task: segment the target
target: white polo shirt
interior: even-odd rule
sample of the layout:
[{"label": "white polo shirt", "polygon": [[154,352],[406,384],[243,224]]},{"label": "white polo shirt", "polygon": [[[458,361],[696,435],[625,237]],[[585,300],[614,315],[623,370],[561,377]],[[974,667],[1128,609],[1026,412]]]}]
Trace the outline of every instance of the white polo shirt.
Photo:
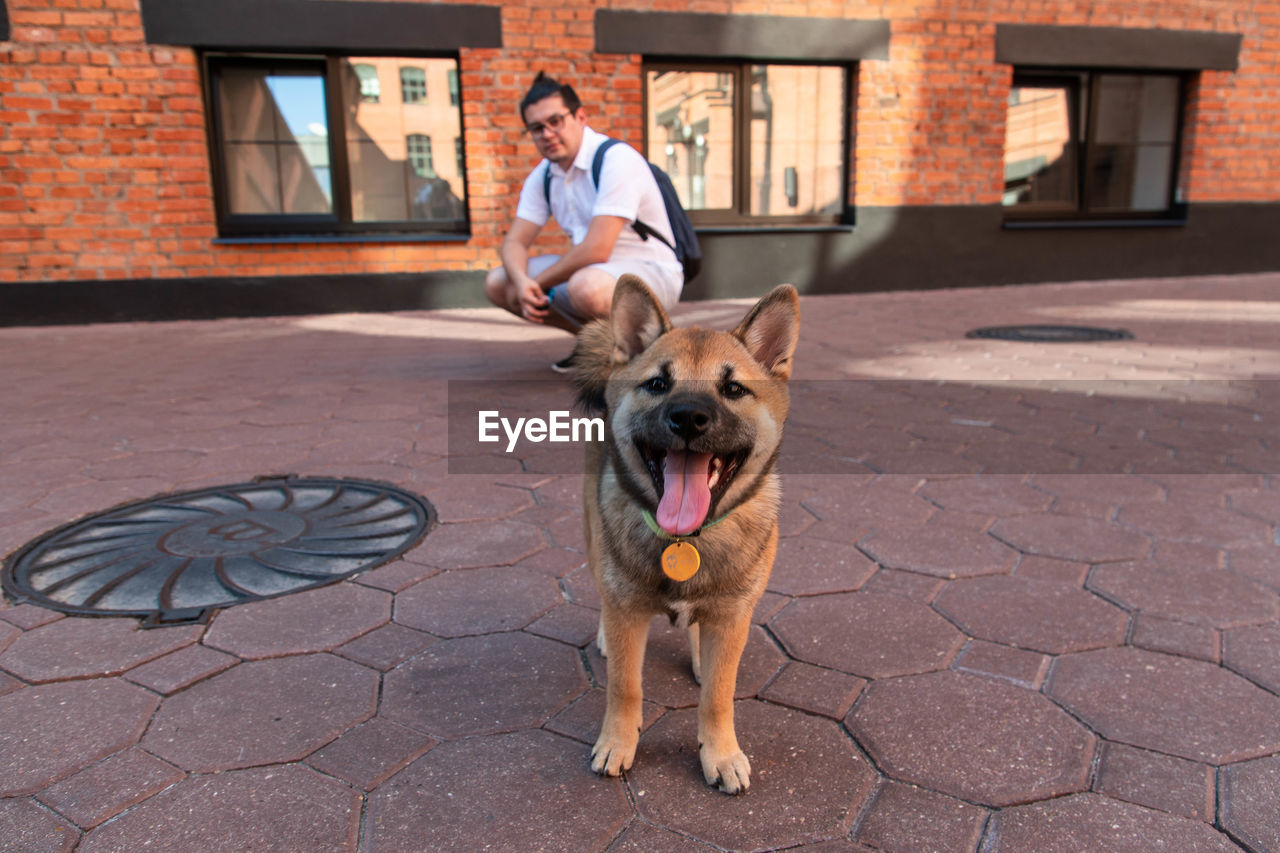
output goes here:
[{"label": "white polo shirt", "polygon": [[[631,223],[642,221],[674,244],[671,228],[661,194],[647,162],[639,152],[626,143],[611,146],[604,158],[597,190],[592,181],[591,170],[596,150],[608,137],[585,126],[579,153],[568,171],[545,159],[525,179],[516,213],[517,217],[543,227],[552,215],[576,245],[584,241],[592,217],[604,215],[620,217]],[[656,239],[643,240],[629,225],[620,232],[609,261],[640,260],[666,267],[682,281],[683,269],[673,250]],[[548,208],[544,187],[545,169],[551,170],[550,203]]]}]

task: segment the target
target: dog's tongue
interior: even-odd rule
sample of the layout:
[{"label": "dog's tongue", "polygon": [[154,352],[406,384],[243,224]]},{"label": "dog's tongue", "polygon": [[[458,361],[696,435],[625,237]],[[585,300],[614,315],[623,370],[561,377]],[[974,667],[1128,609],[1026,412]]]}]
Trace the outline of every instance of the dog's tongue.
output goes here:
[{"label": "dog's tongue", "polygon": [[664,463],[664,492],[656,512],[656,521],[668,534],[680,536],[690,534],[702,526],[710,508],[711,496],[708,484],[712,454],[672,450],[668,450]]}]

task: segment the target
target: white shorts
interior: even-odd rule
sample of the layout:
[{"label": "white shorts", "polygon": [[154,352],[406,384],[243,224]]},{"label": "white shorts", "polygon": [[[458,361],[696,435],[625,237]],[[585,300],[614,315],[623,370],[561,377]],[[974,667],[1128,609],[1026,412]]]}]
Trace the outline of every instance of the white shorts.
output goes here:
[{"label": "white shorts", "polygon": [[[589,266],[604,271],[616,279],[627,273],[636,275],[646,283],[664,308],[669,311],[678,303],[683,287],[683,271],[674,270],[659,264],[642,260],[622,259]],[[547,255],[530,258],[527,270],[531,276],[536,276],[560,259],[560,255]],[[568,299],[556,300],[556,292],[563,288],[564,284],[553,287],[550,295],[557,308],[580,323],[585,319],[567,313]]]}]

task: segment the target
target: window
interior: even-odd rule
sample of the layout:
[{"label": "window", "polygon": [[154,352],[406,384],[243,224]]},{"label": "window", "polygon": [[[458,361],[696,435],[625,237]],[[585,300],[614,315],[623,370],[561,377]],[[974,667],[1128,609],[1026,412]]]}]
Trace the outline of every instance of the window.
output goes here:
[{"label": "window", "polygon": [[[219,229],[223,236],[388,232],[466,232],[465,180],[461,157],[434,163],[431,149],[461,137],[461,114],[457,106],[409,107],[384,99],[371,100],[371,80],[403,70],[404,59],[377,57],[334,57],[294,58],[212,55],[206,57]],[[455,59],[415,59],[424,92],[428,74],[443,81],[456,64]]]},{"label": "window", "polygon": [[450,105],[457,107],[460,103],[460,92],[458,71],[455,69],[449,69],[447,76],[447,83],[450,96]]},{"label": "window", "polygon": [[836,223],[844,212],[846,195],[847,69],[843,66],[736,63],[675,64],[649,63],[645,65],[646,129],[647,158],[667,170],[683,203],[696,225]]},{"label": "window", "polygon": [[358,64],[353,66],[359,80],[361,101],[365,103],[378,103],[380,99],[380,84],[376,66],[367,64]]},{"label": "window", "polygon": [[1016,72],[1010,96],[1006,128],[1004,205],[1010,218],[1125,219],[1167,216],[1174,207],[1183,95],[1183,78],[1175,74],[1056,72]]},{"label": "window", "polygon": [[417,67],[407,67],[400,70],[402,101],[406,104],[419,103],[425,101],[427,96],[426,73],[424,69]]},{"label": "window", "polygon": [[432,156],[431,137],[420,134],[411,134],[406,140],[407,160],[416,175],[424,178],[435,177]]}]

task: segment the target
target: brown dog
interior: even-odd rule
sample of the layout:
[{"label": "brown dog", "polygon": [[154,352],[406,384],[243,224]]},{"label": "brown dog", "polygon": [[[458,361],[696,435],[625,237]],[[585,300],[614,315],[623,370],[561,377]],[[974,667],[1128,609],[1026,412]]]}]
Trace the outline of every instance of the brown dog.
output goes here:
[{"label": "brown dog", "polygon": [[591,764],[594,771],[613,776],[633,765],[642,717],[641,675],[649,621],[660,612],[688,630],[695,677],[702,682],[697,723],[701,764],[706,781],[731,794],[749,786],[750,765],[735,736],[732,706],[739,661],[748,637],[753,608],[765,588],[774,561],[778,531],[779,487],[774,469],[788,407],[787,389],[799,324],[798,296],[791,285],[780,285],[758,302],[732,333],[674,327],[643,281],[628,274],[618,280],[609,319],[594,322],[580,334],[572,370],[581,403],[605,416],[605,442],[588,446],[584,493],[585,529],[589,560],[603,602],[598,642],[608,667],[607,709]]}]

